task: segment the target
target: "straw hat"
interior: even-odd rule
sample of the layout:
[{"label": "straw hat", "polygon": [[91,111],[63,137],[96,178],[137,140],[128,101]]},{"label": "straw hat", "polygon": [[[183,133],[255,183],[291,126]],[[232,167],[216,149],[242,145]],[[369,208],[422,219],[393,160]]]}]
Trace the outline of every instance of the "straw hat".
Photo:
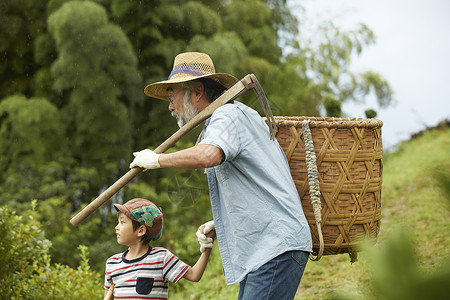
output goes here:
[{"label": "straw hat", "polygon": [[228,89],[238,82],[239,80],[233,76],[225,73],[216,73],[213,63],[210,57],[206,54],[198,52],[188,52],[186,53],[181,53],[175,57],[173,68],[169,76],[168,80],[162,81],[147,85],[144,90],[144,93],[148,96],[164,100],[168,100],[168,94],[167,89],[169,84],[175,83],[179,83],[202,78],[210,78],[215,80]]}]

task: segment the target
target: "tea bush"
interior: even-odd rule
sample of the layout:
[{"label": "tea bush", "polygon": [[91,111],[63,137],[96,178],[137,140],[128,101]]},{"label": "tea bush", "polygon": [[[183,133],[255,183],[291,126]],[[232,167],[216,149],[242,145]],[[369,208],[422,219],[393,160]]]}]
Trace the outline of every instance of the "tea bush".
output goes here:
[{"label": "tea bush", "polygon": [[46,239],[41,225],[36,216],[36,202],[33,201],[30,208],[19,215],[5,206],[0,207],[0,256],[2,260],[0,267],[0,299],[103,299],[102,281],[99,275],[90,269],[88,258],[89,253],[87,247],[79,246],[81,261],[77,269],[73,269],[67,266],[59,264],[51,265],[49,251],[52,243]]}]

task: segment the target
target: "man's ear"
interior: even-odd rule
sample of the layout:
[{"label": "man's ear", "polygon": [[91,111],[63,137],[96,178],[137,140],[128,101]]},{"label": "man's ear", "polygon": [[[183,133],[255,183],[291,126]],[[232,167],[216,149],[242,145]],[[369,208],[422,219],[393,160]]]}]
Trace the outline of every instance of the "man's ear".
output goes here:
[{"label": "man's ear", "polygon": [[204,93],[204,85],[200,82],[198,82],[197,86],[194,88],[193,93],[192,93],[196,100],[200,99],[200,97],[201,99]]}]

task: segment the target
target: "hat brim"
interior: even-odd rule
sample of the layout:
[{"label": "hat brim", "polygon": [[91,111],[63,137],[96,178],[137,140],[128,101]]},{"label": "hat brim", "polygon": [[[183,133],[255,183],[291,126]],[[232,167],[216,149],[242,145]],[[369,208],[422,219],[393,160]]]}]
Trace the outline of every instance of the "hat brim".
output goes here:
[{"label": "hat brim", "polygon": [[215,80],[219,82],[223,86],[227,89],[231,88],[234,85],[239,81],[237,78],[229,74],[223,73],[215,73],[201,76],[189,75],[186,74],[185,76],[168,80],[162,81],[147,85],[144,90],[145,94],[150,97],[168,101],[168,92],[167,90],[170,84],[180,83],[194,80],[202,78],[210,78]]},{"label": "hat brim", "polygon": [[123,213],[129,218],[135,221],[137,221],[131,214],[130,210],[126,207],[123,205],[119,204],[115,204],[113,205],[117,212],[119,212],[119,211]]}]

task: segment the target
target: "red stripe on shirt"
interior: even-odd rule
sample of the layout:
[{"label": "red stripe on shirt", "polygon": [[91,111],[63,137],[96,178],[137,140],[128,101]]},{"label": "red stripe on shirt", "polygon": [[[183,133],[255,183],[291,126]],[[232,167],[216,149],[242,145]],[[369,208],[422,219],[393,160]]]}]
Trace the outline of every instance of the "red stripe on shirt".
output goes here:
[{"label": "red stripe on shirt", "polygon": [[123,258],[120,256],[117,257],[110,257],[108,260],[108,261],[113,260],[119,260]]},{"label": "red stripe on shirt", "polygon": [[189,266],[186,266],[175,279],[174,282],[177,282],[181,276],[183,276],[185,274],[186,270],[190,268]]},{"label": "red stripe on shirt", "polygon": [[[138,280],[136,279],[131,279],[123,281],[124,282],[135,282]],[[158,283],[164,283],[164,281],[162,280],[154,280],[155,284],[156,283],[160,282]]]},{"label": "red stripe on shirt", "polygon": [[160,300],[167,300],[167,298],[163,297],[153,297],[137,296],[133,296],[129,297],[123,296],[125,297],[120,297],[114,296],[114,299],[143,299]]},{"label": "red stripe on shirt", "polygon": [[168,262],[164,265],[163,269],[165,269],[168,264],[173,260],[175,256],[172,256]]},{"label": "red stripe on shirt", "polygon": [[149,263],[135,264],[128,266],[123,267],[112,271],[106,274],[108,275],[113,274],[111,273],[126,269],[133,267],[147,265],[155,265],[163,263],[163,261],[159,261],[157,262]]}]

